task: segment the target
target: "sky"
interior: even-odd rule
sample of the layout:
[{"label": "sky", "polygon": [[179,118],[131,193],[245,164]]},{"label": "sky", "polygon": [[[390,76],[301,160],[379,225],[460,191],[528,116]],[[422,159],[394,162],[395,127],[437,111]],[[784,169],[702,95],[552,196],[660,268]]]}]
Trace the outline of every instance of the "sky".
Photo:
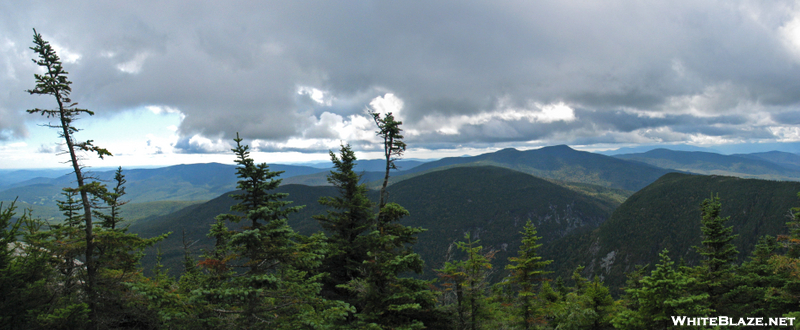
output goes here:
[{"label": "sky", "polygon": [[565,143],[579,150],[598,151],[642,145],[685,145],[751,152],[773,150],[800,152],[800,1],[610,1],[140,1],[0,1],[0,168],[41,168],[65,166],[57,131],[43,126],[48,118],[25,113],[26,109],[55,107],[53,97],[28,94],[40,69],[31,61],[33,28],[55,47],[72,82],[72,100],[96,114],[76,121],[76,140],[92,140],[115,155],[102,161],[85,154],[85,163],[94,166],[135,166],[234,161],[230,149],[237,132],[252,148],[257,162],[290,163],[327,160],[327,152],[349,142],[361,159],[380,158],[382,149],[367,111],[392,112],[403,124],[408,158],[437,158],[489,152],[508,147],[530,149]]}]

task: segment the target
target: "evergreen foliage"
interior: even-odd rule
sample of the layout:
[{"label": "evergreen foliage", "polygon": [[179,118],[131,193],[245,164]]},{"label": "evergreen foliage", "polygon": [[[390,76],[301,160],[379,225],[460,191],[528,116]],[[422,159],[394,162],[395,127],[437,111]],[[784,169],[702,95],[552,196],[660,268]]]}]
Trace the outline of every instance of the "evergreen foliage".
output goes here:
[{"label": "evergreen foliage", "polygon": [[730,288],[738,252],[731,241],[739,235],[733,235],[733,228],[724,226],[730,217],[720,217],[721,205],[718,196],[713,196],[703,201],[701,205],[701,221],[702,245],[695,248],[703,258],[702,265],[698,271],[698,277],[704,290],[708,293],[712,309],[717,312],[724,312],[722,297]]},{"label": "evergreen foliage", "polygon": [[534,309],[534,302],[536,285],[540,282],[544,280],[543,276],[551,272],[544,270],[546,266],[553,262],[550,260],[543,260],[538,251],[542,244],[538,243],[541,237],[536,236],[537,232],[535,227],[529,220],[523,228],[522,235],[522,244],[519,249],[518,256],[509,258],[510,264],[505,267],[511,271],[510,283],[518,286],[518,297],[522,320],[522,327],[527,330],[532,328],[533,325],[540,316]]},{"label": "evergreen foliage", "polygon": [[394,162],[401,157],[406,149],[406,145],[403,141],[404,136],[401,134],[402,130],[400,126],[403,122],[395,120],[393,114],[390,112],[383,117],[378,113],[373,111],[369,113],[378,127],[377,135],[383,139],[384,156],[386,161],[385,166],[385,174],[380,193],[380,200],[378,205],[379,209],[379,219],[381,210],[387,203],[386,189],[389,179],[389,174],[391,169],[398,169]]},{"label": "evergreen foliage", "polygon": [[360,176],[353,171],[356,164],[356,156],[349,145],[342,145],[340,151],[340,157],[331,151],[330,155],[334,168],[328,176],[328,182],[336,188],[338,196],[321,198],[318,203],[329,208],[325,215],[317,215],[313,217],[329,235],[328,240],[329,251],[322,263],[321,271],[330,274],[324,281],[325,285],[323,295],[352,304],[356,304],[356,298],[351,291],[345,289],[341,286],[355,279],[364,278],[364,268],[363,263],[370,258],[367,254],[370,247],[369,234],[375,227],[373,208],[373,203],[368,199],[366,186],[360,182]]},{"label": "evergreen foliage", "polygon": [[[281,182],[276,178],[280,173],[269,170],[266,164],[256,164],[249,156],[249,146],[240,144],[242,140],[237,133],[236,147],[232,150],[236,156],[238,185],[242,193],[231,196],[240,202],[231,207],[232,213],[220,215],[208,234],[217,240],[213,253],[200,263],[208,270],[208,278],[192,293],[199,305],[202,325],[208,328],[291,329],[304,326],[317,327],[344,317],[352,310],[347,304],[325,299],[320,296],[322,273],[313,274],[327,250],[324,236],[304,237],[295,233],[287,223],[286,216],[302,207],[287,207],[291,202],[281,200],[288,195],[272,192]],[[229,230],[224,222],[238,223],[242,221],[247,223],[240,232]]]},{"label": "evergreen foliage", "polygon": [[443,300],[445,305],[453,305],[458,329],[467,329],[474,330],[483,328],[483,324],[492,315],[487,311],[489,282],[488,277],[492,270],[491,261],[494,257],[495,251],[484,251],[483,247],[478,244],[480,240],[472,240],[469,233],[465,233],[465,241],[457,241],[448,249],[450,253],[454,245],[457,250],[456,254],[461,253],[465,254],[464,260],[446,261],[443,268],[437,271],[442,283],[444,293]]},{"label": "evergreen foliage", "polygon": [[708,316],[710,311],[708,307],[708,293],[702,292],[696,292],[692,290],[697,284],[697,280],[675,267],[675,263],[669,258],[666,248],[659,254],[660,260],[650,275],[642,278],[636,288],[629,288],[625,291],[629,297],[629,307],[636,306],[633,310],[623,310],[615,316],[612,322],[617,329],[665,329],[672,328],[671,316]]},{"label": "evergreen foliage", "polygon": [[362,262],[363,275],[340,286],[352,292],[355,297],[355,304],[359,311],[356,317],[356,326],[364,328],[401,329],[423,329],[426,323],[437,322],[435,307],[435,295],[430,289],[430,281],[401,276],[411,272],[419,274],[423,271],[424,261],[412,248],[417,241],[417,235],[425,231],[425,229],[406,226],[398,222],[410,213],[399,204],[388,202],[386,192],[390,169],[395,168],[394,161],[401,156],[406,146],[402,139],[400,126],[402,122],[395,121],[391,113],[382,118],[376,113],[371,113],[379,129],[377,134],[383,138],[386,164],[386,170],[375,222],[365,239],[367,243],[367,258]]},{"label": "evergreen foliage", "polygon": [[40,114],[48,118],[57,118],[58,124],[46,125],[59,130],[59,136],[64,139],[78,186],[76,190],[80,194],[84,212],[85,247],[84,254],[87,272],[85,289],[88,296],[87,300],[90,311],[89,317],[90,321],[89,328],[95,328],[97,324],[96,306],[97,294],[96,290],[97,278],[97,268],[94,258],[94,241],[90,195],[96,195],[101,193],[102,186],[97,182],[86,182],[79,159],[78,151],[95,152],[101,159],[105,156],[112,156],[109,151],[94,145],[92,140],[77,142],[74,138],[74,134],[80,130],[72,124],[82,114],[94,115],[94,113],[86,109],[76,108],[77,103],[73,103],[70,97],[72,82],[68,80],[67,73],[63,67],[60,59],[49,43],[34,29],[34,47],[29,48],[38,54],[39,60],[32,61],[45,69],[45,74],[35,74],[36,88],[26,91],[33,95],[52,95],[55,99],[58,107],[54,109],[41,109],[37,108],[26,111],[32,114]]},{"label": "evergreen foliage", "polygon": [[702,224],[701,228],[702,234],[702,246],[694,248],[704,257],[703,264],[708,272],[709,280],[715,280],[730,272],[736,259],[738,252],[731,241],[738,236],[733,234],[733,227],[725,227],[725,224],[731,217],[720,217],[721,204],[719,200],[719,196],[714,196],[704,200],[701,206]]}]

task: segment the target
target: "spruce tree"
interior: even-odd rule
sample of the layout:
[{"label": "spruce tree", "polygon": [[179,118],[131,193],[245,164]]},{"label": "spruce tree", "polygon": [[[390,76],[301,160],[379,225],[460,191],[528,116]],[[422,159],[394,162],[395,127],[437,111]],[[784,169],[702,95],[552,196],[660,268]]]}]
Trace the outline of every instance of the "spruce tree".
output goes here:
[{"label": "spruce tree", "polygon": [[19,217],[16,212],[16,200],[6,206],[0,201],[0,329],[30,329],[38,327],[37,316],[47,313],[54,295],[49,285],[56,276],[54,269],[50,264],[51,256],[41,249],[40,245],[35,243],[31,236],[32,232],[37,234],[38,230],[26,231],[33,220],[28,212],[23,212]]},{"label": "spruce tree", "polygon": [[388,113],[382,118],[380,114],[376,112],[370,112],[378,128],[377,135],[383,139],[384,157],[386,161],[385,172],[384,178],[380,192],[379,211],[386,205],[387,200],[386,190],[388,183],[390,169],[397,169],[395,161],[401,157],[405,151],[407,146],[403,140],[404,136],[401,134],[402,130],[400,127],[403,121],[396,121],[392,113]]},{"label": "spruce tree", "polygon": [[328,241],[329,251],[322,264],[321,271],[330,274],[324,281],[325,285],[323,294],[332,298],[354,304],[355,300],[350,291],[338,287],[356,278],[363,278],[363,262],[368,259],[369,239],[367,235],[374,227],[373,203],[368,199],[366,186],[360,182],[361,176],[354,171],[356,160],[355,154],[349,145],[342,145],[340,151],[340,157],[331,151],[330,155],[334,168],[327,177],[328,182],[338,190],[338,196],[320,198],[319,203],[330,208],[325,215],[313,216],[328,234]]},{"label": "spruce tree", "polygon": [[561,301],[551,305],[549,313],[552,321],[549,325],[553,326],[557,329],[612,329],[611,321],[615,311],[616,305],[608,289],[600,280],[597,276],[591,281],[580,275],[584,268],[583,266],[579,266],[572,274],[572,279],[576,285],[565,295]]},{"label": "spruce tree", "polygon": [[784,235],[779,235],[777,240],[782,247],[785,248],[785,254],[781,254],[775,255],[770,258],[770,263],[772,267],[772,272],[780,278],[780,282],[775,284],[769,288],[768,294],[766,299],[773,313],[781,313],[782,316],[800,318],[800,307],[798,303],[800,300],[800,207],[791,208],[790,215],[790,220],[786,224],[789,233]]},{"label": "spruce tree", "polygon": [[368,242],[367,259],[362,263],[364,275],[342,286],[356,295],[356,304],[360,311],[357,315],[358,326],[405,329],[420,329],[424,327],[425,322],[436,322],[433,310],[435,306],[435,296],[429,289],[431,282],[400,276],[412,272],[420,274],[425,263],[418,254],[413,252],[412,246],[416,243],[417,237],[424,229],[404,226],[398,222],[410,213],[398,203],[388,203],[386,192],[390,170],[396,167],[393,162],[405,152],[406,145],[402,140],[400,122],[395,120],[391,113],[382,118],[378,113],[371,113],[378,127],[377,135],[382,137],[386,164],[386,168],[375,222],[366,238]]},{"label": "spruce tree", "polygon": [[[298,211],[301,207],[289,207],[290,202],[281,200],[288,194],[274,192],[281,182],[276,178],[281,172],[270,171],[266,164],[256,164],[250,156],[249,146],[241,144],[242,139],[236,134],[236,147],[232,149],[236,156],[239,193],[231,196],[239,202],[230,208],[233,213],[219,215],[209,235],[218,239],[215,252],[199,264],[211,270],[213,278],[193,293],[204,312],[200,313],[206,328],[291,329],[306,327],[317,327],[339,320],[352,311],[346,304],[327,300],[319,296],[323,274],[313,274],[313,270],[317,268],[327,249],[324,237],[320,235],[305,237],[294,232],[287,222],[288,214]],[[240,231],[230,231],[224,222],[245,223]]]},{"label": "spruce tree", "polygon": [[[492,267],[491,261],[496,251],[483,252],[483,246],[477,245],[480,240],[472,240],[468,232],[463,239],[467,240],[453,243],[456,249],[465,255],[464,260],[447,261],[442,269],[437,270],[439,276],[443,283],[445,295],[454,295],[455,312],[459,329],[467,329],[474,330],[481,329],[483,321],[488,318],[490,314],[487,308],[489,282],[488,278],[491,273]],[[452,249],[452,245],[448,250]]]},{"label": "spruce tree", "polygon": [[785,279],[774,270],[773,258],[777,256],[778,243],[774,237],[767,235],[759,238],[758,242],[755,247],[749,260],[743,263],[737,270],[734,280],[733,289],[723,295],[723,298],[729,305],[724,312],[728,315],[736,317],[769,317],[773,315],[781,315],[784,311],[783,307],[795,308],[794,304],[784,305],[777,300],[771,299],[775,297],[770,293],[776,288],[784,287]]},{"label": "spruce tree", "polygon": [[513,284],[519,288],[518,295],[520,314],[522,318],[522,327],[527,330],[532,328],[537,313],[533,310],[536,285],[543,280],[543,275],[551,273],[543,269],[553,261],[551,260],[545,260],[539,255],[538,249],[543,245],[537,242],[542,238],[536,235],[537,231],[534,225],[528,220],[521,233],[523,235],[522,242],[517,257],[508,257],[509,263],[505,268],[511,271],[510,283]]},{"label": "spruce tree", "polygon": [[115,172],[113,179],[115,183],[114,187],[112,191],[107,191],[99,197],[106,206],[104,207],[96,207],[96,209],[107,209],[108,213],[107,214],[97,210],[94,213],[100,221],[100,226],[112,230],[116,230],[118,225],[125,220],[121,216],[121,207],[128,203],[127,201],[123,201],[122,197],[126,194],[124,185],[128,182],[127,181],[122,173],[122,167],[119,167]]},{"label": "spruce tree", "polygon": [[[125,177],[120,166],[115,173],[113,190],[109,191],[103,187],[97,195],[97,199],[106,206],[95,205],[94,215],[100,220],[99,225],[95,229],[95,241],[98,271],[97,290],[101,293],[98,298],[97,317],[97,324],[103,328],[115,328],[127,326],[131,319],[136,319],[140,326],[155,326],[158,322],[158,311],[150,308],[139,301],[142,297],[137,296],[132,284],[146,281],[139,266],[145,249],[153,246],[167,237],[170,233],[163,234],[152,238],[142,238],[133,233],[128,233],[128,226],[121,226],[124,221],[121,207],[127,203],[120,199],[125,195]],[[105,209],[108,213],[101,212]]]},{"label": "spruce tree", "polygon": [[26,91],[33,95],[51,95],[56,99],[57,107],[53,109],[31,109],[26,112],[33,114],[40,114],[48,118],[54,118],[59,121],[55,124],[46,125],[59,130],[59,135],[64,141],[77,182],[77,190],[80,194],[84,213],[85,246],[84,255],[87,269],[86,290],[90,312],[89,328],[96,328],[96,306],[97,293],[95,292],[97,279],[97,268],[95,264],[91,195],[96,194],[102,186],[97,182],[88,182],[84,175],[78,152],[83,151],[95,153],[101,158],[112,155],[109,151],[94,145],[92,140],[81,142],[76,141],[74,135],[80,130],[74,126],[74,122],[82,114],[94,115],[94,113],[86,109],[77,108],[70,98],[72,82],[68,80],[67,73],[63,67],[59,57],[48,42],[34,29],[34,47],[30,47],[39,56],[39,60],[32,61],[45,69],[45,74],[35,74],[36,88]]},{"label": "spruce tree", "polygon": [[721,298],[730,288],[738,252],[731,241],[739,235],[733,235],[733,228],[724,226],[730,217],[720,217],[721,205],[718,196],[713,196],[703,201],[701,205],[701,217],[702,245],[694,248],[703,256],[702,266],[699,272],[702,288],[708,293],[712,308],[719,312],[723,312],[725,307]]},{"label": "spruce tree", "polygon": [[617,314],[612,321],[616,329],[668,329],[673,327],[671,316],[708,316],[708,293],[699,293],[694,291],[698,280],[677,269],[669,257],[666,249],[659,254],[660,261],[650,275],[641,278],[639,288],[625,288],[626,292],[631,298],[636,300],[638,308],[634,310],[625,310]]}]

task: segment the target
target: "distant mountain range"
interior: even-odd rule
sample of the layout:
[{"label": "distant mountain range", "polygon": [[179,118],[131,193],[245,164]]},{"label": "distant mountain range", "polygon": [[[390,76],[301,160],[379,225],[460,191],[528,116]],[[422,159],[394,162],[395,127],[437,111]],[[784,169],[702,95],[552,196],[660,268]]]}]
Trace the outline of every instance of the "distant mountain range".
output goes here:
[{"label": "distant mountain range", "polygon": [[677,151],[698,151],[705,152],[720,153],[718,150],[710,148],[706,148],[683,144],[679,144],[677,145],[670,145],[666,146],[660,145],[643,145],[632,147],[625,147],[617,149],[598,152],[598,153],[610,156],[618,155],[622,154],[643,153],[651,150],[658,149],[667,149]]},{"label": "distant mountain range", "polygon": [[624,154],[613,156],[622,159],[636,161],[662,168],[701,174],[725,175],[749,178],[755,178],[775,180],[800,180],[800,155],[775,151],[766,153],[723,155],[715,153],[695,151],[679,151],[664,149],[655,149],[644,153]]},{"label": "distant mountain range", "polygon": [[505,149],[492,153],[469,157],[451,157],[423,164],[403,173],[416,173],[455,166],[491,165],[508,168],[539,177],[569,182],[585,183],[633,191],[638,190],[670,171],[664,169],[635,162],[624,161],[613,157],[582,151],[575,150],[565,145],[560,145],[532,150],[522,151],[514,149]]},{"label": "distant mountain range", "polygon": [[[726,175],[777,180],[800,180],[800,155],[776,151],[750,154],[726,155],[705,152],[658,149],[642,153],[617,155],[613,157],[578,150],[563,145],[525,151],[507,149],[476,156],[452,157],[429,162],[414,160],[399,160],[397,172],[393,170],[390,183],[394,184],[429,172],[458,167],[468,167],[489,165],[507,168],[547,179],[566,187],[612,201],[620,202],[666,173],[677,171],[692,173]],[[209,200],[235,188],[235,166],[215,163],[168,166],[163,168],[125,170],[128,194],[126,198],[133,203],[161,201],[198,201]],[[63,170],[0,170],[0,182],[12,182],[0,187],[0,201],[10,201],[18,197],[21,206],[30,207],[45,219],[56,219],[60,216],[55,201],[62,198],[62,187],[74,186],[74,178]],[[271,164],[270,169],[284,172],[281,176],[284,184],[327,185],[328,168],[294,165]],[[385,162],[381,160],[362,160],[356,168],[370,187],[377,188],[384,175]],[[108,170],[93,173],[101,180],[110,181],[114,171]],[[36,175],[58,176],[54,177],[32,177]]]}]

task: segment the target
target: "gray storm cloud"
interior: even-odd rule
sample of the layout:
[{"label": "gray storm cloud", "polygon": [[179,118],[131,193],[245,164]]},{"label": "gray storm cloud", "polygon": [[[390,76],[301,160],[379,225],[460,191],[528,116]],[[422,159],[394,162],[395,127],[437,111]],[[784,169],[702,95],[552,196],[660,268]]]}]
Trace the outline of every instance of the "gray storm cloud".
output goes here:
[{"label": "gray storm cloud", "polygon": [[[475,2],[443,1],[251,2],[141,1],[134,3],[101,2],[9,3],[0,4],[0,86],[0,140],[25,136],[23,120],[34,120],[19,113],[34,103],[24,91],[33,85],[30,41],[33,27],[60,48],[74,84],[74,99],[101,115],[151,105],[175,108],[186,116],[178,129],[183,138],[177,146],[188,152],[204,152],[201,144],[191,142],[194,135],[229,139],[236,133],[269,142],[269,149],[304,149],[288,142],[293,139],[369,139],[355,132],[364,127],[358,118],[373,99],[390,93],[401,101],[408,141],[429,148],[445,148],[456,144],[542,141],[546,143],[613,143],[678,140],[694,135],[750,139],[777,139],[767,127],[797,123],[800,82],[800,6],[790,1],[687,1],[629,2],[509,1]],[[566,106],[559,112],[546,112],[555,105]],[[308,149],[319,149],[318,143],[308,143]]]}]

